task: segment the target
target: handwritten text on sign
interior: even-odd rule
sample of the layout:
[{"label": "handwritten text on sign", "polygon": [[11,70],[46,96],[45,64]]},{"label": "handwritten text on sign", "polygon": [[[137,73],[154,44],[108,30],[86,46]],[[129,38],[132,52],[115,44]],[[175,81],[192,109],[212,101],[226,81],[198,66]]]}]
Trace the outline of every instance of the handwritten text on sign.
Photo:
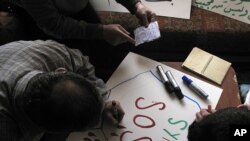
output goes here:
[{"label": "handwritten text on sign", "polygon": [[250,24],[250,0],[194,0],[193,3],[193,5],[198,7],[204,9],[229,17],[246,23]]},{"label": "handwritten text on sign", "polygon": [[[125,115],[123,120],[118,127],[111,126],[104,121],[98,129],[90,130],[86,132],[80,133],[74,133],[69,137],[67,141],[126,141],[146,141],[144,140],[152,141],[159,140],[174,141],[176,140],[185,141],[187,133],[188,125],[194,120],[195,112],[200,111],[199,105],[193,100],[187,97],[180,101],[172,95],[167,93],[164,87],[157,87],[156,85],[162,85],[162,83],[153,75],[152,71],[148,71],[142,73],[131,79],[125,81],[112,88],[110,93],[109,100],[119,100],[125,111]],[[183,110],[176,111],[176,107]],[[126,89],[129,84],[130,90]],[[156,87],[151,87],[155,85]]]},{"label": "handwritten text on sign", "polygon": [[[194,121],[196,112],[197,112],[202,108],[207,108],[208,104],[215,108],[222,93],[222,89],[205,82],[196,78],[188,76],[193,80],[201,87],[203,87],[210,95],[207,101],[202,100],[202,99],[183,83],[181,77],[186,74],[156,61],[150,59],[131,52],[130,52],[121,63],[114,73],[112,75],[106,84],[110,90],[108,97],[109,100],[118,100],[122,106],[125,112],[125,115],[122,121],[118,127],[111,126],[111,125],[104,121],[97,128],[83,132],[77,132],[71,133],[67,140],[68,141],[144,141],[187,141],[187,130],[189,125]],[[173,94],[167,92],[156,70],[156,65],[161,65],[166,70],[170,70],[181,88],[184,95],[184,99],[180,100]]]}]

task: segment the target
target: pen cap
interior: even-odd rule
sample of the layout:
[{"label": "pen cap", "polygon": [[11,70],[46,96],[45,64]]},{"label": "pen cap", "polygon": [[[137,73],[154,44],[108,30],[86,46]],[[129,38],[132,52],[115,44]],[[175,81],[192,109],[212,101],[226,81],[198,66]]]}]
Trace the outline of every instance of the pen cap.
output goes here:
[{"label": "pen cap", "polygon": [[116,102],[114,101],[112,101],[112,106],[116,106]]},{"label": "pen cap", "polygon": [[184,95],[183,95],[181,90],[180,87],[176,87],[178,88],[175,88],[174,92],[176,95],[178,99],[183,99],[184,97]]},{"label": "pen cap", "polygon": [[193,81],[184,75],[182,78],[183,81],[187,84],[188,84],[188,85],[192,83]]},{"label": "pen cap", "polygon": [[171,85],[169,81],[164,83],[165,87],[169,93],[172,93],[174,91],[174,87]]}]

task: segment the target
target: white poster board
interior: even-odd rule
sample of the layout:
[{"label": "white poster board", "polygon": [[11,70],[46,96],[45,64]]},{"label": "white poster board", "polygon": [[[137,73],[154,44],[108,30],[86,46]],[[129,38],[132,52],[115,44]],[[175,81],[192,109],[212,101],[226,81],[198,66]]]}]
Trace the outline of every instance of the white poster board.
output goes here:
[{"label": "white poster board", "polygon": [[223,15],[237,20],[246,23],[250,24],[250,0],[194,0],[193,3],[193,5],[203,9],[207,10]]},{"label": "white poster board", "polygon": [[[67,141],[130,141],[134,140],[139,141],[187,141],[187,133],[189,125],[194,121],[196,112],[200,111],[201,108],[206,108],[210,104],[214,108],[215,108],[223,90],[219,88],[200,80],[183,73],[158,62],[152,60],[133,53],[129,53],[108,81],[107,85],[110,90],[109,100],[118,100],[124,109],[125,115],[119,127],[111,126],[103,122],[95,129],[84,132],[77,132],[71,133],[67,139]],[[169,94],[162,83],[155,69],[157,65],[162,65],[165,71],[170,70],[180,87],[185,97],[180,101],[174,94]],[[207,101],[203,100],[192,91],[183,83],[181,78],[184,74],[189,77],[204,90],[209,94],[209,100]]]},{"label": "white poster board", "polygon": [[[169,0],[171,1],[158,0],[160,1],[154,0],[149,1],[145,0],[141,0],[143,4],[149,8],[153,11],[159,16],[175,17],[177,18],[190,19],[190,15],[191,9],[192,0]],[[128,10],[120,4],[118,3],[114,0],[90,0],[91,3],[96,11],[104,11],[123,12],[128,12]]]}]

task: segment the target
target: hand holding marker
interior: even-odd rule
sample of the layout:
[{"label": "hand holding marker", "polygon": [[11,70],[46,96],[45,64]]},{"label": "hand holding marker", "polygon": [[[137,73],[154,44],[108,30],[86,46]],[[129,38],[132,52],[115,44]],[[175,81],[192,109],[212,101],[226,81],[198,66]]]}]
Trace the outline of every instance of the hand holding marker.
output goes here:
[{"label": "hand holding marker", "polygon": [[119,123],[118,110],[116,106],[116,102],[114,101],[112,101],[112,105],[114,108],[114,113],[113,114],[115,118],[117,121],[117,126]]}]

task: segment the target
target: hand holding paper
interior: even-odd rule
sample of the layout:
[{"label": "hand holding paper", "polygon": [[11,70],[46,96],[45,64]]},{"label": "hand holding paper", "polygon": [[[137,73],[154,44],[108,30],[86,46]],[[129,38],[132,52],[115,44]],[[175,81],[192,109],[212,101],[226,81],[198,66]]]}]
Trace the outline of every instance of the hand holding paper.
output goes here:
[{"label": "hand holding paper", "polygon": [[133,44],[136,42],[134,40],[131,36],[130,38],[130,33],[124,28],[120,25],[118,24],[110,24],[108,25],[103,25],[103,39],[109,43],[110,44],[114,46],[127,42],[129,42]]}]

